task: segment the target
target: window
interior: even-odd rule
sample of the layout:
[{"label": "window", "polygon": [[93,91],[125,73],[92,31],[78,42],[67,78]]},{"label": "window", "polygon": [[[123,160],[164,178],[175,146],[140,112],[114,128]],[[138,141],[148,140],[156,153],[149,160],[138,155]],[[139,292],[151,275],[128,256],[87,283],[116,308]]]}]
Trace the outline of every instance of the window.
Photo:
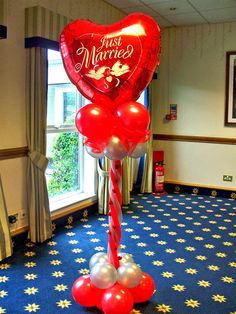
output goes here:
[{"label": "window", "polygon": [[75,124],[75,117],[76,113],[86,102],[84,97],[78,92],[76,88],[69,80],[64,69],[59,51],[48,50],[48,90],[47,113],[47,155],[49,162],[46,172],[47,183],[51,210],[69,205],[94,194],[95,188],[95,161],[84,151],[82,136],[78,134]]}]

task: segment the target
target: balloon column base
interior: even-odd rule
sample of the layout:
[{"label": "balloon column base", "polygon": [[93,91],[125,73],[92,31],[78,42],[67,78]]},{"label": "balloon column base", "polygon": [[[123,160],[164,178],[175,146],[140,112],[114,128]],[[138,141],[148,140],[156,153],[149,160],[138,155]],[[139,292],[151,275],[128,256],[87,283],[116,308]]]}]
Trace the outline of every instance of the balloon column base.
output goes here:
[{"label": "balloon column base", "polygon": [[90,279],[90,275],[85,275],[78,278],[74,283],[72,287],[72,295],[75,301],[80,305],[84,307],[93,307],[95,306],[106,314],[129,314],[133,309],[133,305],[136,303],[142,303],[147,301],[151,298],[153,294],[155,289],[155,285],[153,280],[151,276],[144,272],[143,271],[141,281],[136,287],[132,288],[128,288],[124,286],[117,282],[111,287],[106,289],[102,289],[98,288],[92,283]]}]

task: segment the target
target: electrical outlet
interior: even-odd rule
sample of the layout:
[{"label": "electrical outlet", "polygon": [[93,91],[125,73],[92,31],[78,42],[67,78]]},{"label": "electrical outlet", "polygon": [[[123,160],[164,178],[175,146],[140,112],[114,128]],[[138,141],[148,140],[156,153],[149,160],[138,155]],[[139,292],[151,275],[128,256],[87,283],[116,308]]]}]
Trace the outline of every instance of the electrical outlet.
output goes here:
[{"label": "electrical outlet", "polygon": [[14,224],[18,221],[18,213],[14,214],[8,216],[9,222],[9,223],[13,225]]},{"label": "electrical outlet", "polygon": [[229,175],[223,175],[223,181],[230,182],[234,181],[233,180],[233,176]]}]

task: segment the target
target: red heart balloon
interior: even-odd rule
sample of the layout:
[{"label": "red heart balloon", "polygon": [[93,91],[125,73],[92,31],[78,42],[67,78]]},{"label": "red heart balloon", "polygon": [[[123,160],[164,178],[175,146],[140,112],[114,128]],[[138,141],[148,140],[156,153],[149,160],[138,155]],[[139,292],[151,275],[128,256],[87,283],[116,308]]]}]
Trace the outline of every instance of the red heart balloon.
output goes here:
[{"label": "red heart balloon", "polygon": [[106,105],[112,110],[119,104],[131,100],[136,100],[152,79],[155,68],[159,63],[160,47],[160,30],[154,19],[143,14],[136,13],[129,15],[120,22],[110,25],[99,25],[86,20],[77,20],[67,25],[64,29],[60,37],[60,49],[66,71],[68,76],[82,94],[91,101]]}]

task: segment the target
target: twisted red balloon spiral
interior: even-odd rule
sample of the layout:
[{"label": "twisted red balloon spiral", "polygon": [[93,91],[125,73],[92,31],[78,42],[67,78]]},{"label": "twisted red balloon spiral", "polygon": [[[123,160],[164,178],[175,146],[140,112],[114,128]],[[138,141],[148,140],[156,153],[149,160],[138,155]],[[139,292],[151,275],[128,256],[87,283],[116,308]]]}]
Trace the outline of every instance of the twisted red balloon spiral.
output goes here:
[{"label": "twisted red balloon spiral", "polygon": [[119,259],[118,255],[119,251],[121,236],[121,223],[122,213],[121,208],[122,198],[120,189],[122,169],[120,160],[111,160],[110,179],[109,202],[109,216],[110,216],[108,236],[108,255],[110,263],[113,264],[116,269],[119,267]]}]

